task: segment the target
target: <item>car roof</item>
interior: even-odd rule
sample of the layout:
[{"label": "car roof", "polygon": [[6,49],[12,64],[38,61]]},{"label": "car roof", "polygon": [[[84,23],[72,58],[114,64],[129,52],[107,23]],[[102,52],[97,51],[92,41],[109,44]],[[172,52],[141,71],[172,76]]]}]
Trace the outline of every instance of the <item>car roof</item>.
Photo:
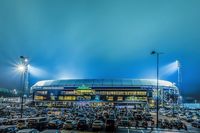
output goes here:
[{"label": "car roof", "polygon": [[96,122],[102,122],[104,121],[98,120],[93,121]]},{"label": "car roof", "polygon": [[75,120],[66,120],[66,122],[73,122]]},{"label": "car roof", "polygon": [[18,133],[23,132],[23,133],[28,132],[35,130],[37,129],[21,129],[23,130],[19,130]]},{"label": "car roof", "polygon": [[55,129],[51,130],[47,129],[49,130],[45,130],[40,133],[62,133],[58,130],[53,130]]},{"label": "car roof", "polygon": [[16,127],[16,125],[2,125],[4,126],[0,126],[0,129],[4,129],[10,127]]}]

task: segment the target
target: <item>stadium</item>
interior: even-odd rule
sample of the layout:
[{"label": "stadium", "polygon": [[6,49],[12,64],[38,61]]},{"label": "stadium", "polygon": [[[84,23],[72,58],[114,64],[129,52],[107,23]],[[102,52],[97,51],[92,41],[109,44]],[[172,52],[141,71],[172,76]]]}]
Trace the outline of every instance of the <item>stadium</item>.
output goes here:
[{"label": "stadium", "polygon": [[[34,103],[38,106],[59,106],[75,104],[93,104],[94,106],[110,104],[118,106],[133,106],[134,108],[141,107],[141,108],[148,107],[155,107],[156,105],[157,84],[157,80],[153,79],[69,79],[65,80],[46,80],[40,81],[33,85],[31,89],[33,96]],[[159,80],[158,95],[159,102],[159,106],[163,106],[167,107],[173,104],[178,104],[179,94],[179,89],[172,83],[168,81],[163,80]]]}]

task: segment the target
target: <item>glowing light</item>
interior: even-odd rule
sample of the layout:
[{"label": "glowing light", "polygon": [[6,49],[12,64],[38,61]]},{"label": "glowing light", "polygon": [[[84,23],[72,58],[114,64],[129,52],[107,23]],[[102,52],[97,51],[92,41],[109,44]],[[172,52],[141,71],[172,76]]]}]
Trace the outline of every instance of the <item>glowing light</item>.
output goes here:
[{"label": "glowing light", "polygon": [[74,74],[70,73],[61,73],[56,77],[59,79],[76,79],[76,76]]},{"label": "glowing light", "polygon": [[28,62],[28,59],[26,58],[23,60],[26,62]]},{"label": "glowing light", "polygon": [[70,68],[72,69],[68,68],[66,71],[63,67],[60,71],[60,73],[59,71],[57,75],[55,75],[55,78],[60,79],[79,79],[83,77],[80,75],[80,71],[79,73],[77,69]]},{"label": "glowing light", "polygon": [[178,68],[179,64],[178,66],[179,62],[177,61],[175,61],[165,66],[160,69],[160,75],[161,77],[168,76],[176,72],[177,72]]},{"label": "glowing light", "polygon": [[177,59],[176,62],[177,68],[180,68],[180,63]]},{"label": "glowing light", "polygon": [[17,66],[17,70],[21,72],[24,72],[26,68],[25,67],[24,65],[20,64]]},{"label": "glowing light", "polygon": [[47,72],[43,70],[40,68],[34,67],[36,66],[28,65],[29,72],[32,76],[37,77],[46,77],[47,76]]}]

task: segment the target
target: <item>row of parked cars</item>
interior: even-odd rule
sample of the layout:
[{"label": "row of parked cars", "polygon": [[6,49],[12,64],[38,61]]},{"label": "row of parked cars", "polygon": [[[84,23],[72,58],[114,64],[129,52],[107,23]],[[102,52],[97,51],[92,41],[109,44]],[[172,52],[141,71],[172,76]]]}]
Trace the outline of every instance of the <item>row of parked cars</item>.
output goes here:
[{"label": "row of parked cars", "polygon": [[173,117],[179,118],[177,119],[185,121],[187,122],[192,124],[191,125],[194,127],[200,128],[200,111],[196,110],[187,110],[183,109],[178,111],[168,110],[162,110],[161,109],[160,114],[164,116],[170,117],[174,118]]},{"label": "row of parked cars", "polygon": [[164,128],[173,129],[171,128],[179,129],[177,130],[183,129],[187,130],[187,125],[180,120],[178,119],[174,119],[170,120],[166,119],[163,119],[159,120],[159,127]]},{"label": "row of parked cars", "polygon": [[200,111],[196,110],[183,110],[182,113],[181,113],[178,115],[180,119],[184,120],[190,123],[192,123],[190,124],[194,127],[200,128]]}]

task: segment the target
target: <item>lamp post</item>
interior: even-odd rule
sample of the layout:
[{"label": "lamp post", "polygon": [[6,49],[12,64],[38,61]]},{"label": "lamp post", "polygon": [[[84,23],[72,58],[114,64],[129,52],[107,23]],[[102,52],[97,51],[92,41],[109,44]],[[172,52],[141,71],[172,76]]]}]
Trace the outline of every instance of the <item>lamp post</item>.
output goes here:
[{"label": "lamp post", "polygon": [[20,64],[18,67],[18,69],[22,74],[22,80],[21,78],[22,82],[22,87],[21,102],[21,119],[23,116],[23,108],[24,98],[24,94],[26,94],[28,90],[27,91],[28,87],[28,64],[29,66],[28,62],[28,58],[24,57],[25,56],[20,56],[21,63]]},{"label": "lamp post", "polygon": [[158,124],[159,118],[158,119],[159,115],[158,117],[159,105],[158,95],[159,81],[159,58],[160,54],[164,54],[163,53],[155,51],[153,51],[152,50],[151,55],[156,55],[157,63],[157,79],[156,77],[157,83],[157,89],[156,102],[156,122],[157,120],[156,124],[156,128],[158,128]]}]

